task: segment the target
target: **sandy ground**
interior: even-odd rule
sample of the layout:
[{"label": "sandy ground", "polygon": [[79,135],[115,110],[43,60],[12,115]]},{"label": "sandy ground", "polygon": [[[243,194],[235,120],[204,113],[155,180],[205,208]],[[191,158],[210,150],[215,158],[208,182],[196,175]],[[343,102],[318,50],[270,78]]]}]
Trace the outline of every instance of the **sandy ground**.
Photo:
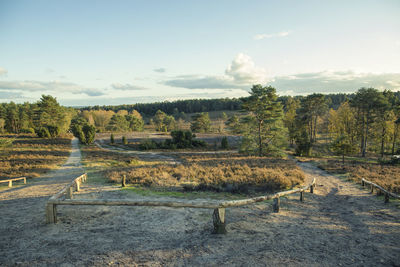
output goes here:
[{"label": "sandy ground", "polygon": [[[299,163],[308,175],[307,179],[317,178],[316,194],[305,194],[305,202],[299,202],[297,194],[281,200],[281,213],[272,213],[270,201],[245,207],[227,209],[226,219],[228,233],[224,235],[212,235],[212,210],[133,207],[59,207],[58,212],[59,223],[46,226],[44,209],[46,200],[75,176],[82,172],[79,163],[80,152],[73,140],[73,152],[65,166],[26,186],[0,191],[0,266],[7,266],[136,266],[221,266],[345,266],[400,266],[400,209],[394,203],[384,204],[382,200],[353,184],[336,178],[306,163]],[[75,198],[145,198],[119,189],[115,187],[91,184],[89,180]]]}]

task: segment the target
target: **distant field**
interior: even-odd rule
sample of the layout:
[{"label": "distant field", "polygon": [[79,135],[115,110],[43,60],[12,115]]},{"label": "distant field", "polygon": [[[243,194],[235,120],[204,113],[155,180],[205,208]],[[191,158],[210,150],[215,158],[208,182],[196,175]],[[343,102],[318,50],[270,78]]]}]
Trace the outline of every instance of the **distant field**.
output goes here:
[{"label": "distant field", "polygon": [[19,176],[25,176],[29,178],[37,177],[46,172],[62,164],[69,156],[71,149],[71,138],[61,138],[43,139],[27,135],[0,135],[0,139],[5,140],[12,140],[12,145],[8,148],[0,151],[0,179],[4,179]]}]

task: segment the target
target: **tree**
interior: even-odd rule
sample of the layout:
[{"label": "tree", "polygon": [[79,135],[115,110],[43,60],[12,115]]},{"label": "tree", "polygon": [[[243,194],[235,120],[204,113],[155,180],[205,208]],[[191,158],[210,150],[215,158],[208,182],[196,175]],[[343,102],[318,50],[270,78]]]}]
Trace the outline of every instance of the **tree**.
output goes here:
[{"label": "tree", "polygon": [[330,109],[328,118],[329,124],[328,126],[329,132],[334,139],[345,136],[344,137],[348,143],[349,142],[352,146],[356,146],[357,128],[357,124],[355,116],[355,110],[351,107],[349,102],[347,101],[342,103],[339,107],[337,111]]},{"label": "tree", "polygon": [[297,115],[296,111],[300,106],[300,101],[293,98],[294,97],[289,97],[286,103],[286,111],[284,117],[284,124],[288,129],[289,142],[291,146],[293,146],[297,132],[296,121],[296,115]]},{"label": "tree", "polygon": [[121,115],[116,114],[114,115],[113,115],[107,127],[106,128],[107,130],[115,132],[124,132],[129,130],[130,123],[126,120],[126,117]]},{"label": "tree", "polygon": [[155,127],[156,130],[159,131],[165,132],[173,130],[176,128],[176,123],[174,117],[166,114],[163,112],[164,111],[158,110],[153,118],[153,123]]},{"label": "tree", "polygon": [[211,127],[211,122],[208,113],[199,113],[201,114],[197,114],[192,117],[193,120],[191,124],[191,129],[193,132],[197,132],[202,133],[209,132]]},{"label": "tree", "polygon": [[[262,156],[263,152],[263,147],[267,148],[273,141],[278,139],[278,134],[282,132],[282,114],[283,112],[281,103],[277,101],[276,89],[270,86],[264,87],[260,85],[254,85],[251,89],[250,97],[244,102],[243,107],[246,110],[250,112],[250,116],[247,120],[247,124],[254,124],[256,127],[257,147],[259,156]],[[254,127],[250,127],[247,128],[251,130],[247,132],[247,140],[252,141],[254,134]]]},{"label": "tree", "polygon": [[41,100],[37,103],[36,108],[34,115],[34,124],[36,128],[40,127],[55,126],[59,127],[61,132],[65,132],[69,127],[69,122],[66,117],[66,110],[62,107],[59,104],[55,98],[49,95],[42,95]]},{"label": "tree", "polygon": [[84,132],[85,139],[84,143],[87,145],[92,143],[94,142],[96,130],[94,126],[89,124],[85,124],[82,128],[83,134]]},{"label": "tree", "polygon": [[372,88],[362,88],[357,91],[356,95],[352,98],[350,102],[351,106],[356,109],[356,117],[358,124],[358,135],[360,139],[360,150],[363,158],[366,156],[367,147],[370,134],[370,130],[372,123],[374,123],[377,117],[377,111],[385,106],[385,100],[383,94],[376,89]]},{"label": "tree", "polygon": [[231,116],[225,123],[229,128],[229,130],[234,134],[238,134],[242,133],[242,127],[240,123],[239,117],[235,115]]},{"label": "tree", "polygon": [[353,144],[347,135],[340,135],[342,136],[338,136],[331,144],[331,149],[337,154],[342,156],[342,162],[344,168],[344,160],[346,155],[353,153],[356,151],[356,147],[354,143]]},{"label": "tree", "polygon": [[224,136],[221,141],[221,148],[224,149],[228,149],[229,147],[228,140],[226,136]]},{"label": "tree", "polygon": [[327,112],[328,108],[328,102],[323,94],[312,94],[305,97],[301,102],[301,110],[300,108],[298,119],[302,121],[303,124],[307,125],[308,135],[310,139],[311,144],[316,143],[317,125],[318,119]]}]

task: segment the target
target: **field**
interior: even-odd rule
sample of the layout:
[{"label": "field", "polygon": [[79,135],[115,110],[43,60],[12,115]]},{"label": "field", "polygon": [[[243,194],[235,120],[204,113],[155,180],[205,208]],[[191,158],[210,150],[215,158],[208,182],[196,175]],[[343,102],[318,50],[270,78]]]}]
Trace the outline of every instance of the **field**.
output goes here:
[{"label": "field", "polygon": [[12,146],[0,151],[0,179],[4,179],[12,177],[25,176],[28,178],[35,178],[62,164],[68,157],[71,149],[71,138],[69,137],[62,138],[44,139],[39,138],[28,135],[0,135],[0,139],[5,140],[12,140]]}]

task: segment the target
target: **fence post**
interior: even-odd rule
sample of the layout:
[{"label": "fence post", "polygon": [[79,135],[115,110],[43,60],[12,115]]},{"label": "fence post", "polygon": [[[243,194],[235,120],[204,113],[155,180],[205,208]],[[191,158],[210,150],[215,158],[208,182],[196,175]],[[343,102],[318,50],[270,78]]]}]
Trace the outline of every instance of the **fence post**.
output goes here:
[{"label": "fence post", "polygon": [[9,180],[9,182],[8,187],[12,187],[12,180]]},{"label": "fence post", "polygon": [[364,188],[365,184],[365,183],[363,179],[362,179],[361,183]]},{"label": "fence post", "polygon": [[314,185],[311,185],[310,188],[310,193],[313,194],[314,192]]},{"label": "fence post", "polygon": [[122,182],[122,187],[126,187],[126,175],[123,175]]},{"label": "fence post", "polygon": [[374,191],[374,188],[372,184],[371,185],[371,195]]},{"label": "fence post", "polygon": [[26,184],[26,177],[24,177],[23,180],[24,180],[24,184]]},{"label": "fence post", "polygon": [[389,201],[389,194],[387,193],[385,193],[385,198],[384,203],[388,203]]},{"label": "fence post", "polygon": [[280,209],[280,198],[278,197],[276,198],[274,198],[273,201],[273,212],[278,213]]},{"label": "fence post", "polygon": [[55,204],[51,203],[47,203],[46,206],[46,223],[56,223],[57,221],[57,209]]},{"label": "fence post", "polygon": [[304,191],[301,191],[300,194],[300,201],[303,202],[304,200]]},{"label": "fence post", "polygon": [[77,192],[80,191],[80,181],[76,181],[75,185],[76,183],[76,190]]},{"label": "fence post", "polygon": [[225,208],[216,208],[218,209],[214,209],[213,216],[213,223],[214,229],[213,233],[218,234],[226,234],[225,221]]},{"label": "fence post", "polygon": [[67,193],[66,198],[68,199],[72,199],[73,193],[73,189],[71,185],[67,190]]}]

